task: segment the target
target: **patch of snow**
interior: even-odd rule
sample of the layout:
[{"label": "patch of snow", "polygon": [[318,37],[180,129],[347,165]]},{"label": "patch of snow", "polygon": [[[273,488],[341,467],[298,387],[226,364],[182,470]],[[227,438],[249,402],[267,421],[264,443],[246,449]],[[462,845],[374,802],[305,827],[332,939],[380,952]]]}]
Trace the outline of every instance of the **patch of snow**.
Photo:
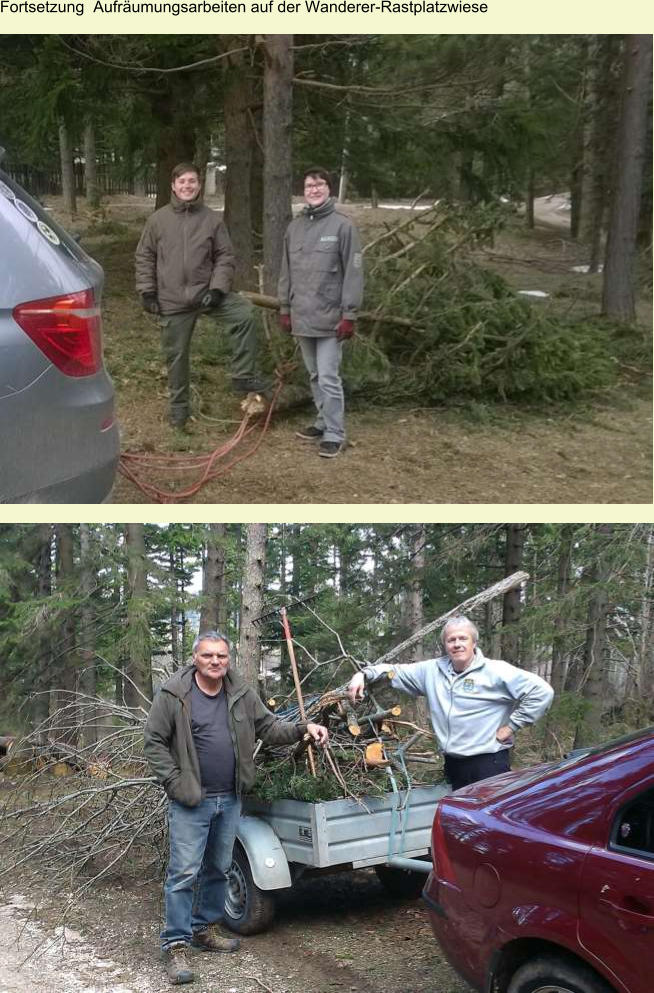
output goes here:
[{"label": "patch of snow", "polygon": [[[588,264],[576,266],[571,267],[570,271],[581,273],[588,273],[590,268]],[[603,264],[599,264],[597,272],[603,272]]]},{"label": "patch of snow", "polygon": [[538,290],[521,290],[516,292],[520,295],[524,295],[528,296],[541,298],[545,298],[550,296],[550,294],[546,292]]}]

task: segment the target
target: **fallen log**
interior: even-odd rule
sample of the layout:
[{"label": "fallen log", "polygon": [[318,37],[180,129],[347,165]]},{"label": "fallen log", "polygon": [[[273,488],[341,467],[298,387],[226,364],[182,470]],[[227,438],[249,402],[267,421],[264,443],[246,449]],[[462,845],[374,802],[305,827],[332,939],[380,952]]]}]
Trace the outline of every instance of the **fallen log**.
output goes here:
[{"label": "fallen log", "polygon": [[479,593],[469,598],[424,626],[402,642],[375,660],[375,665],[389,662],[423,639],[428,634],[444,624],[448,618],[462,614],[486,603],[521,585],[529,579],[529,574],[523,571],[518,571]]},{"label": "fallen log", "polygon": [[[358,311],[358,319],[367,319],[379,322],[393,324],[397,326],[418,330],[419,328],[413,320],[396,315],[378,314],[373,312],[363,311]],[[254,292],[248,291],[241,291],[241,295],[247,298],[255,305],[266,309],[279,310],[279,301],[275,297]]]}]

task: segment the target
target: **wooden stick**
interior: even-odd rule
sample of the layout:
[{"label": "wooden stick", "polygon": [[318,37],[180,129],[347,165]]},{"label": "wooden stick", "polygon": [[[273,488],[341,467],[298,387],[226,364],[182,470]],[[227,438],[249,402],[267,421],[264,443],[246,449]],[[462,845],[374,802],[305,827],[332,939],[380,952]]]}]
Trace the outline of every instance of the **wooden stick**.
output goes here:
[{"label": "wooden stick", "polygon": [[[286,608],[282,606],[280,613],[282,624],[288,650],[298,703],[300,714],[303,721],[306,721],[306,715],[295,655]],[[311,745],[307,746],[307,753],[310,769],[314,779],[316,776],[315,762]]]}]

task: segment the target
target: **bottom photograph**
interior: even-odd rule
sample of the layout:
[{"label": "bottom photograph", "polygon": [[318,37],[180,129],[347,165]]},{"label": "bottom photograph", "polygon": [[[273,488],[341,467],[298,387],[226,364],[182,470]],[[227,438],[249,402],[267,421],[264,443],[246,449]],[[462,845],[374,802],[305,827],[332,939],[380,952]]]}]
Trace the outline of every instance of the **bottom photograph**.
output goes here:
[{"label": "bottom photograph", "polygon": [[648,967],[654,918],[654,523],[328,523],[27,523],[3,525],[0,531],[0,911],[4,933],[0,957],[0,990],[15,993],[150,993],[189,983],[201,993],[330,993],[652,993]]}]

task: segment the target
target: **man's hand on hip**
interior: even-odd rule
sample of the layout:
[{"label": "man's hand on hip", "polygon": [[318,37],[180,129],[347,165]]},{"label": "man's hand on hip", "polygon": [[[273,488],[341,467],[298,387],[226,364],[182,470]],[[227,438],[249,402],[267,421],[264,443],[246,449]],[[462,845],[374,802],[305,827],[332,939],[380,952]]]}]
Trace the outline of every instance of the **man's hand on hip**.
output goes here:
[{"label": "man's hand on hip", "polygon": [[202,299],[201,304],[204,309],[214,309],[219,307],[222,303],[226,295],[225,292],[219,289],[211,289],[206,292]]},{"label": "man's hand on hip", "polygon": [[355,325],[354,321],[342,318],[337,327],[337,340],[342,341],[349,339],[354,335]]},{"label": "man's hand on hip", "polygon": [[499,727],[496,733],[496,739],[503,744],[513,744],[514,733],[512,728],[507,725]]},{"label": "man's hand on hip", "polygon": [[307,731],[311,736],[315,743],[323,747],[327,744],[329,735],[328,733],[328,729],[324,726],[312,723],[307,723]]},{"label": "man's hand on hip", "polygon": [[142,305],[144,310],[149,313],[156,315],[161,313],[159,304],[156,293],[152,292],[141,293]]}]

